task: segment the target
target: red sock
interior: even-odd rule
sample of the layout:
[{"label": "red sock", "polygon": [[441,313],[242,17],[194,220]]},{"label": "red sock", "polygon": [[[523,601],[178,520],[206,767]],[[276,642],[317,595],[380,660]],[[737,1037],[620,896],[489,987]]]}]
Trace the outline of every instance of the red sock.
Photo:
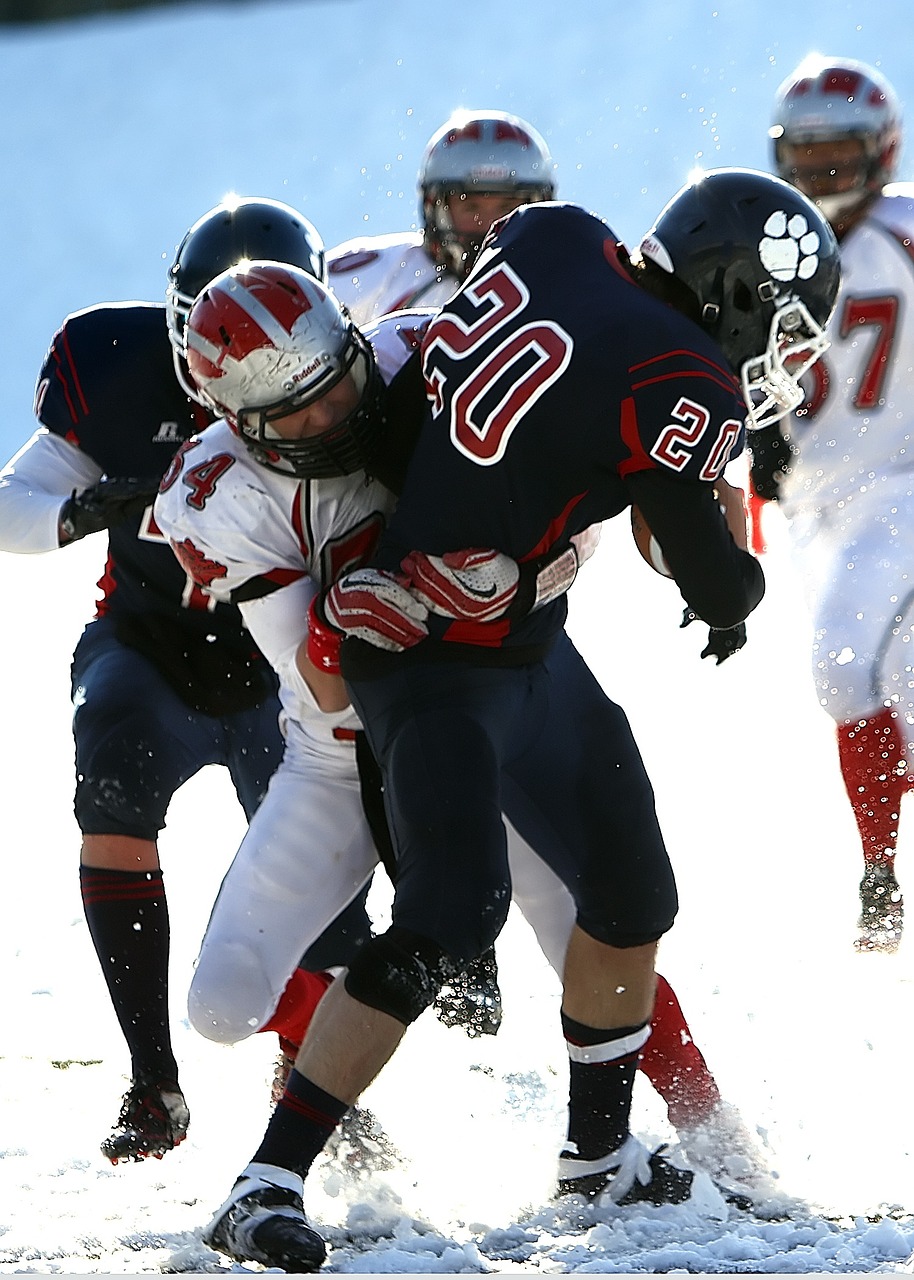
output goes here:
[{"label": "red sock", "polygon": [[664,977],[658,974],[650,1037],[643,1049],[639,1066],[666,1103],[670,1121],[676,1128],[702,1123],[721,1100],[720,1092],[703,1056],[694,1041],[675,992]]},{"label": "red sock", "polygon": [[325,971],[313,972],[297,968],[290,978],[273,1014],[260,1031],[274,1031],[284,1040],[292,1043],[296,1048],[300,1046],[319,1002],[333,980],[333,975]]},{"label": "red sock", "polygon": [[860,835],[866,865],[877,863],[891,870],[894,862],[901,799],[912,781],[905,766],[906,745],[898,728],[895,713],[886,707],[878,715],[862,720],[846,723],[836,728],[841,772]]}]

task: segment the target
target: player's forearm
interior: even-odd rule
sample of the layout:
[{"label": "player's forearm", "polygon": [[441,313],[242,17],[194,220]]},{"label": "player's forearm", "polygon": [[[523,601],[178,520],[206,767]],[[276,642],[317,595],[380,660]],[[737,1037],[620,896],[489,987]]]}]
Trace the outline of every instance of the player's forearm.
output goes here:
[{"label": "player's forearm", "polygon": [[60,545],[59,520],[62,506],[74,490],[81,491],[101,479],[102,471],[93,460],[68,442],[41,428],[0,472],[0,550],[16,553],[40,553],[55,549]]},{"label": "player's forearm", "polygon": [[66,497],[32,488],[15,477],[4,477],[0,482],[0,550],[7,552],[35,554],[57,549],[60,545],[59,530],[59,514]]},{"label": "player's forearm", "polygon": [[303,578],[270,595],[245,602],[239,607],[245,622],[258,646],[284,684],[305,709],[314,705],[323,713],[334,713],[344,710],[350,703],[343,679],[338,675],[321,670],[310,661],[307,654],[309,605],[316,592],[316,586],[310,578]]},{"label": "player's forearm", "polygon": [[[719,501],[711,485],[679,480],[657,472],[643,472],[628,478],[627,486],[660,546],[687,606],[713,629],[728,629],[742,622],[764,596],[764,575],[758,561],[734,539],[731,526],[735,513],[744,521],[740,498],[738,514],[734,512],[732,502],[727,517],[721,514]],[[745,544],[744,528],[739,539]]]}]

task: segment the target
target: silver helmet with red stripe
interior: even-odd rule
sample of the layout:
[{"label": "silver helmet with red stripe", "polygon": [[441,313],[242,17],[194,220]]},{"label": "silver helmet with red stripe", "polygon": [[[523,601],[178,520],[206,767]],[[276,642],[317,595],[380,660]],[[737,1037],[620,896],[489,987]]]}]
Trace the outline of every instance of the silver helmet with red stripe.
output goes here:
[{"label": "silver helmet with red stripe", "polygon": [[[322,478],[350,474],[369,466],[384,427],[383,386],[373,351],[332,293],[304,270],[277,262],[257,261],[239,264],[220,274],[205,287],[192,306],[186,325],[186,363],[203,400],[232,426],[260,464],[280,473],[305,478]],[[343,405],[332,424],[316,433],[289,439],[280,421],[322,402]]]},{"label": "silver helmet with red stripe", "polygon": [[463,280],[478,254],[487,227],[477,234],[457,232],[451,216],[451,200],[474,194],[510,196],[516,206],[555,198],[554,164],[546,142],[534,127],[518,116],[498,110],[460,111],[456,113],[433,134],[426,147],[419,169],[420,211],[426,248],[437,264]]},{"label": "silver helmet with red stripe", "polygon": [[893,87],[877,69],[855,59],[810,54],[778,88],[775,99],[772,125],[769,131],[777,174],[813,199],[833,225],[871,203],[895,176],[902,140],[900,103]]}]

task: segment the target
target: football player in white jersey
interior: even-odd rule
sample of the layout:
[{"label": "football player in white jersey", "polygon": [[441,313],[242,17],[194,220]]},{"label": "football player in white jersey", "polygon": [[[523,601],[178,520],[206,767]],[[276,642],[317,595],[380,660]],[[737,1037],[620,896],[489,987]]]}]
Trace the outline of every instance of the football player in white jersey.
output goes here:
[{"label": "football player in white jersey", "polygon": [[771,134],[776,172],[818,203],[840,242],[842,286],[828,331],[831,347],[804,381],[809,398],[793,417],[751,438],[754,488],[762,499],[775,499],[788,520],[792,546],[803,580],[813,625],[812,672],[820,703],[835,722],[841,772],[860,835],[864,860],[856,949],[894,953],[902,934],[902,898],[894,870],[901,798],[914,782],[914,682],[911,651],[914,539],[914,249],[914,184],[893,183],[901,141],[900,107],[894,89],[878,71],[853,59],[816,56],[806,59],[778,88]]},{"label": "football player in white jersey", "polygon": [[523,203],[553,199],[556,193],[555,166],[543,137],[525,120],[503,111],[488,110],[458,111],[435,132],[426,146],[418,176],[421,231],[349,239],[327,253],[329,281],[337,297],[346,305],[357,324],[364,325],[398,308],[441,307],[465,278],[492,223]]}]

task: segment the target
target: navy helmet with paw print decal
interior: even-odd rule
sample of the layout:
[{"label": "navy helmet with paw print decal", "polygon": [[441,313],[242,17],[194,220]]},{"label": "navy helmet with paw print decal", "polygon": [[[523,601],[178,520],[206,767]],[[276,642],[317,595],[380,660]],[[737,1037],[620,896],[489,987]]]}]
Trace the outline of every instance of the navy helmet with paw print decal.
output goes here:
[{"label": "navy helmet with paw print decal", "polygon": [[644,284],[690,315],[717,340],[733,370],[739,374],[749,412],[748,426],[758,428],[777,421],[804,401],[798,379],[828,348],[824,330],[834,307],[840,276],[836,237],[822,213],[799,190],[771,175],[745,168],[722,168],[701,173],[670,200],[641,244],[634,260],[644,268]]}]

